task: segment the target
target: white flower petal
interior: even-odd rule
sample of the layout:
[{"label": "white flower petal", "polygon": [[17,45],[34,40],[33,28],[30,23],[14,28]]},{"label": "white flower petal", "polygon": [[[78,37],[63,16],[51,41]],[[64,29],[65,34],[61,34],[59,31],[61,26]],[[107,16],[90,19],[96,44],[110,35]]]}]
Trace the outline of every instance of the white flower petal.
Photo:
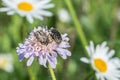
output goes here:
[{"label": "white flower petal", "polygon": [[116,53],[115,52],[114,50],[111,50],[108,55],[109,58],[114,57],[112,56]]},{"label": "white flower petal", "polygon": [[45,16],[52,16],[52,13],[48,11],[44,11],[46,10],[42,11],[42,10],[38,12],[40,13],[38,14]]},{"label": "white flower petal", "polygon": [[27,20],[31,23],[33,23],[33,19],[32,16],[28,15],[27,18]]},{"label": "white flower petal", "polygon": [[90,63],[90,60],[84,57],[80,58],[80,62],[81,61],[85,63]]},{"label": "white flower petal", "polygon": [[94,45],[93,41],[90,41],[90,45],[91,53],[94,53]]},{"label": "white flower petal", "polygon": [[8,15],[12,15],[15,14],[15,11],[11,11],[7,12]]},{"label": "white flower petal", "polygon": [[46,4],[50,2],[52,0],[41,0],[40,4]]},{"label": "white flower petal", "polygon": [[43,6],[40,8],[44,9],[53,8],[54,6],[54,4],[48,4],[50,5]]},{"label": "white flower petal", "polygon": [[101,45],[102,49],[103,47],[104,49],[107,44],[107,42],[103,42]]},{"label": "white flower petal", "polygon": [[87,51],[89,56],[93,55],[92,54],[92,53],[89,47],[87,46],[85,47]]},{"label": "white flower petal", "polygon": [[5,7],[7,8],[0,8],[0,12],[6,12],[11,10],[12,9]]},{"label": "white flower petal", "polygon": [[43,17],[39,15],[34,15],[35,18],[41,20],[43,20]]}]

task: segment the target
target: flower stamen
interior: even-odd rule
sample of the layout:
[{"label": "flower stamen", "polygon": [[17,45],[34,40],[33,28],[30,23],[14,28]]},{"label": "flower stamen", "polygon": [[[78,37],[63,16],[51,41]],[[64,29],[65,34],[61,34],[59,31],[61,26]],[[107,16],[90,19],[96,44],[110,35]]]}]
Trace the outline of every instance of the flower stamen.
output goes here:
[{"label": "flower stamen", "polygon": [[6,63],[7,65],[7,61],[8,60],[4,59],[0,61],[0,66],[1,68],[5,67]]},{"label": "flower stamen", "polygon": [[99,59],[95,59],[94,62],[95,67],[101,72],[106,72],[107,70],[107,65],[102,59],[98,58]]},{"label": "flower stamen", "polygon": [[31,4],[27,2],[23,2],[19,3],[17,7],[18,7],[19,10],[25,11],[29,11],[33,10],[33,8],[32,4]]}]

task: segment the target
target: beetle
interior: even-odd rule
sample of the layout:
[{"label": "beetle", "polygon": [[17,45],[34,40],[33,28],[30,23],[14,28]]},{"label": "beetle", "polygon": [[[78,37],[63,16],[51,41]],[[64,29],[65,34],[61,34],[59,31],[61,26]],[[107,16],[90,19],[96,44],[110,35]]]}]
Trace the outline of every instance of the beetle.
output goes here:
[{"label": "beetle", "polygon": [[60,32],[58,32],[55,28],[51,28],[50,30],[50,34],[52,38],[55,42],[59,44],[60,42],[61,44],[62,38]]}]

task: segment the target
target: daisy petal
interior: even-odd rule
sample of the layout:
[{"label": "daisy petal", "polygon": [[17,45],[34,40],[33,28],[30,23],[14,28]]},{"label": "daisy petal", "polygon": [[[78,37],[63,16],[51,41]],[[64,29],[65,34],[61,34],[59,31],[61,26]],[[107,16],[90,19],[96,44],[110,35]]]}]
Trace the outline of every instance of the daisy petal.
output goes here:
[{"label": "daisy petal", "polygon": [[8,15],[12,15],[15,14],[15,11],[11,11],[7,12]]},{"label": "daisy petal", "polygon": [[53,14],[51,12],[47,11],[42,11],[42,10],[38,13],[44,16],[52,16]]},{"label": "daisy petal", "polygon": [[28,15],[27,18],[27,20],[31,23],[33,23],[33,19],[32,16]]},{"label": "daisy petal", "polygon": [[109,59],[110,58],[115,54],[115,51],[113,50],[111,50],[108,55]]},{"label": "daisy petal", "polygon": [[3,12],[10,11],[10,8],[0,8],[0,12]]},{"label": "daisy petal", "polygon": [[94,53],[94,45],[93,41],[90,41],[90,45],[91,53]]},{"label": "daisy petal", "polygon": [[84,57],[83,57],[79,59],[81,60],[80,61],[87,63],[90,63],[90,60]]}]

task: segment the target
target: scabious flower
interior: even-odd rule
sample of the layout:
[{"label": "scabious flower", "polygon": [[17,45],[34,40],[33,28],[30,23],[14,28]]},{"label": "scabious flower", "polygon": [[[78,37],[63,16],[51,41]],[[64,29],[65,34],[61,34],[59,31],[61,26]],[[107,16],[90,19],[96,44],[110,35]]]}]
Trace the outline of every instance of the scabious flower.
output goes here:
[{"label": "scabious flower", "polygon": [[7,72],[12,72],[13,70],[13,58],[11,54],[0,54],[0,69],[2,69],[6,71]]},{"label": "scabious flower", "polygon": [[63,22],[70,22],[71,20],[71,19],[70,15],[66,9],[63,8],[59,10],[58,13],[58,19]]},{"label": "scabious flower", "polygon": [[39,61],[39,63],[45,67],[47,67],[46,64],[49,63],[53,69],[54,67],[55,69],[57,62],[57,53],[64,59],[68,58],[67,57],[67,56],[71,56],[71,52],[68,50],[67,50],[70,46],[68,40],[69,42],[69,37],[68,39],[67,34],[60,34],[56,29],[52,28],[48,29],[46,26],[46,28],[42,27],[37,27],[39,28],[34,28],[34,30],[32,31],[27,39],[24,40],[26,41],[22,44],[19,44],[18,48],[17,46],[17,52],[19,56],[20,61],[21,61],[25,58],[28,58],[27,65],[28,66],[30,66],[32,63],[35,57],[37,57]]},{"label": "scabious flower", "polygon": [[29,22],[32,23],[33,23],[33,18],[40,19],[38,20],[43,20],[43,16],[52,16],[52,13],[46,10],[47,9],[54,7],[54,4],[48,2],[52,1],[50,0],[2,0],[3,6],[6,6],[2,8],[0,8],[0,12],[7,12],[8,15],[12,15],[16,13],[18,13],[20,16],[25,17],[26,17]]},{"label": "scabious flower", "polygon": [[89,57],[89,59],[84,57],[83,56],[80,60],[86,63],[89,63],[95,71],[96,73],[95,72],[97,79],[102,80],[119,80],[120,78],[120,60],[118,58],[114,57],[113,56],[115,51],[113,50],[109,50],[109,47],[106,46],[106,42],[101,43],[103,44],[99,44],[95,47],[97,48],[94,48],[94,45],[92,41],[90,42],[90,46],[87,46],[86,49],[88,53]]}]

